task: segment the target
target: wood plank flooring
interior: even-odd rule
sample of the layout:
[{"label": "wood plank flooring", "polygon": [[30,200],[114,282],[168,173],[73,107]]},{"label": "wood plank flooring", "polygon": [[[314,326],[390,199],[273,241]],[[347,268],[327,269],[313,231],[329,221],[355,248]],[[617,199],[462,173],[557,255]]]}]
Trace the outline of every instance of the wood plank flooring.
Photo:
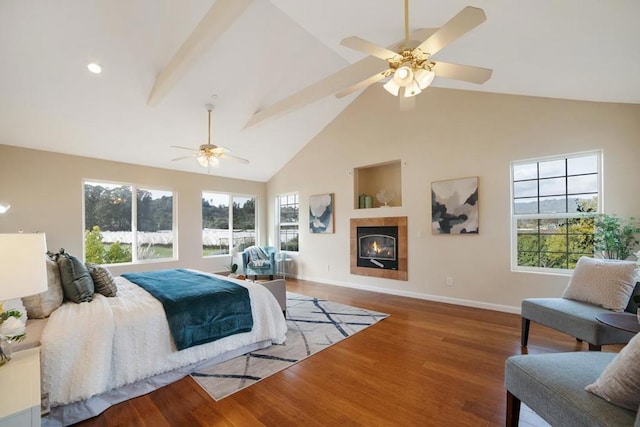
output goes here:
[{"label": "wood plank flooring", "polygon": [[[504,364],[507,357],[524,352],[520,345],[520,316],[511,314],[432,302],[303,281],[288,278],[287,285],[290,291],[387,313],[391,317],[309,358],[242,391],[216,402],[189,377],[144,396],[116,405],[97,417],[79,424],[84,427],[105,426],[440,426],[503,426],[505,413]],[[534,353],[587,350],[586,344],[577,342],[570,337],[532,322],[527,352]],[[618,351],[621,347],[607,346],[603,351]]]}]

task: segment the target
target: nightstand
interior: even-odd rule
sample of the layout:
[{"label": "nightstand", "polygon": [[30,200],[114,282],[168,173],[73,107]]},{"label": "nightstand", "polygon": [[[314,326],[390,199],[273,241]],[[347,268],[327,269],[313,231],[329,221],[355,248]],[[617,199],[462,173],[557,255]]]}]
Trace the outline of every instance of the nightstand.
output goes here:
[{"label": "nightstand", "polygon": [[40,406],[40,352],[39,347],[20,351],[13,353],[11,361],[0,368],[0,389],[3,395],[0,401],[0,427],[32,427],[41,425]]}]

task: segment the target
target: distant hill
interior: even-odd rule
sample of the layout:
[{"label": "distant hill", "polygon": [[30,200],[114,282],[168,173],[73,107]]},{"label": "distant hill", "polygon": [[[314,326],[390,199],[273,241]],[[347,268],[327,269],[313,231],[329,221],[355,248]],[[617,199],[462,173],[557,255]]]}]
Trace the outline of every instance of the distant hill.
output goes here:
[{"label": "distant hill", "polygon": [[[565,201],[560,199],[555,199],[553,200],[544,200],[540,202],[540,213],[566,213]],[[530,202],[526,203],[517,203],[517,214],[534,214],[538,213],[538,207],[537,202]],[[577,212],[578,203],[582,199],[574,198],[569,198],[568,202],[569,212]]]}]

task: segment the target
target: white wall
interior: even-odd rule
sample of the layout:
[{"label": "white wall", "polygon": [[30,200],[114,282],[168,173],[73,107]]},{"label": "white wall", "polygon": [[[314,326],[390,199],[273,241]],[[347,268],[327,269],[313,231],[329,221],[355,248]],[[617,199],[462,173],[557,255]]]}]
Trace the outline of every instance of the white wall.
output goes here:
[{"label": "white wall", "polygon": [[[377,84],[368,89],[267,183],[269,225],[275,220],[274,198],[277,194],[298,191],[300,195],[300,251],[295,261],[298,278],[517,312],[524,297],[560,296],[568,280],[567,276],[510,272],[510,161],[597,149],[604,149],[604,204],[606,213],[640,216],[640,202],[637,187],[640,182],[640,105],[593,103],[431,88],[417,97],[416,108],[410,112],[399,112],[397,98],[391,97]],[[409,227],[409,282],[352,275],[349,271],[349,218],[375,216],[407,216]],[[479,176],[480,235],[431,235],[430,182],[470,176]],[[362,210],[353,209],[353,168],[397,159],[407,163],[402,168],[402,207]],[[329,235],[308,234],[308,196],[322,193],[335,193],[336,233]],[[454,286],[446,286],[446,276],[453,276]],[[278,238],[271,226],[270,243]]]},{"label": "white wall", "polygon": [[203,258],[201,246],[201,194],[202,190],[257,195],[257,220],[262,231],[259,239],[266,240],[266,183],[225,178],[210,175],[181,172],[20,148],[0,144],[0,203],[11,203],[11,209],[5,214],[0,216],[0,233],[17,233],[21,228],[25,232],[46,232],[48,249],[55,252],[62,247],[71,254],[82,258],[84,223],[82,208],[83,194],[82,179],[111,181],[171,189],[176,196],[177,206],[176,218],[178,234],[177,238],[179,261],[156,262],[133,265],[114,266],[110,269],[116,274],[126,272],[181,267],[194,268],[212,272],[226,271],[226,267],[230,262],[229,256]]}]

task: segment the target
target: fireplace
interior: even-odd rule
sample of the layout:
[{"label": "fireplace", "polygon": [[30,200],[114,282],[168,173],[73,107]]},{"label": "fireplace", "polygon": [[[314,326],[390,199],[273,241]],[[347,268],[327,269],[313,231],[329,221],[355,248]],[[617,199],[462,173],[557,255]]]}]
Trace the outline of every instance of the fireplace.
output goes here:
[{"label": "fireplace", "polygon": [[407,280],[407,217],[383,217],[379,218],[363,218],[351,219],[351,273],[368,276],[402,280]]},{"label": "fireplace", "polygon": [[398,226],[376,227],[364,227],[357,227],[357,243],[358,247],[357,254],[357,263],[358,267],[377,268],[392,270],[397,270],[398,266],[397,250],[398,236]]}]

